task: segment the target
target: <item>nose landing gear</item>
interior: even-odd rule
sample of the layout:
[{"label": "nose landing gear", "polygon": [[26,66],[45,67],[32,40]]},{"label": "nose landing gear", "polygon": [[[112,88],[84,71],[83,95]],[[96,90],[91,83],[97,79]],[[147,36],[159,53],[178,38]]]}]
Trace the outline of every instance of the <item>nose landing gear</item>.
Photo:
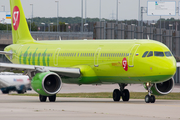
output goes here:
[{"label": "nose landing gear", "polygon": [[120,101],[120,97],[122,97],[122,100],[125,101],[129,101],[130,93],[129,95],[129,90],[128,89],[124,89],[126,85],[127,87],[127,84],[126,84],[119,84],[120,88],[120,91],[119,89],[115,89],[113,92],[113,100],[116,101]]},{"label": "nose landing gear", "polygon": [[149,102],[154,103],[155,101],[155,96],[153,95],[151,95],[151,90],[152,84],[148,83],[147,82],[146,87],[147,85],[148,95],[145,96],[145,102],[147,103],[151,103]]}]

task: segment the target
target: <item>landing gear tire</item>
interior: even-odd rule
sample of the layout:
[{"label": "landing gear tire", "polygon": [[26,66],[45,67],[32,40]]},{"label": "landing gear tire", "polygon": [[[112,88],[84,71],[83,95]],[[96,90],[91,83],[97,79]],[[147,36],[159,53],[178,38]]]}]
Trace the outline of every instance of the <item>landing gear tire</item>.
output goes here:
[{"label": "landing gear tire", "polygon": [[51,102],[55,102],[56,100],[56,94],[52,96],[49,96],[49,101]]},{"label": "landing gear tire", "polygon": [[130,96],[129,91],[128,89],[124,89],[122,93],[122,100],[125,101],[129,101]]},{"label": "landing gear tire", "polygon": [[120,95],[121,97],[120,90],[119,89],[115,89],[113,92],[113,100],[116,101],[120,101]]},{"label": "landing gear tire", "polygon": [[152,84],[148,82],[147,81],[146,86],[148,91],[148,95],[145,96],[145,102],[148,103],[150,102],[153,103],[155,102],[155,96],[150,94],[152,93],[151,88],[153,85],[154,84]]},{"label": "landing gear tire", "polygon": [[147,95],[145,97],[145,102],[148,103],[150,102],[150,97],[151,96]]},{"label": "landing gear tire", "polygon": [[39,95],[39,98],[40,102],[46,102],[47,96]]},{"label": "landing gear tire", "polygon": [[153,95],[151,95],[151,103],[154,103],[155,101],[155,96]]},{"label": "landing gear tire", "polygon": [[151,103],[149,102],[154,103],[155,101],[155,96],[153,95],[150,96],[148,95],[145,96],[145,102],[147,103]]}]

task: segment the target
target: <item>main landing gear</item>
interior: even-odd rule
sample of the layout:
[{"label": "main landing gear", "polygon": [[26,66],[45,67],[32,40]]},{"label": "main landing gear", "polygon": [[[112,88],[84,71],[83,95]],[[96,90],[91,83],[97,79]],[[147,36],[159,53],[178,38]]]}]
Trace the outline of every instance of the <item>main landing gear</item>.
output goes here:
[{"label": "main landing gear", "polygon": [[124,89],[126,85],[127,87],[127,84],[126,84],[119,84],[120,90],[119,89],[115,89],[113,92],[113,100],[116,101],[120,101],[120,97],[122,97],[122,100],[125,101],[129,101],[130,96],[129,91],[128,89]]},{"label": "main landing gear", "polygon": [[145,102],[147,103],[151,103],[149,102],[154,103],[155,101],[155,96],[153,95],[151,95],[151,90],[152,84],[148,83],[146,85],[148,91],[148,95],[145,96]]},{"label": "main landing gear", "polygon": [[[47,96],[39,95],[39,98],[40,102],[46,102],[47,98]],[[48,97],[50,102],[55,102],[56,100],[56,94]]]}]

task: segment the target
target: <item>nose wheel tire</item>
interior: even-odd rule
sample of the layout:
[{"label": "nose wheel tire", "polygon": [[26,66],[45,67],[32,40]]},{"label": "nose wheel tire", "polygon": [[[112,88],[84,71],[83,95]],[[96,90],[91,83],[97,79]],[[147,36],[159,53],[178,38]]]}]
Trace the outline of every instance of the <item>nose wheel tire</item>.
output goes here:
[{"label": "nose wheel tire", "polygon": [[116,101],[120,101],[120,95],[121,97],[120,90],[119,89],[115,89],[113,92],[113,100]]},{"label": "nose wheel tire", "polygon": [[39,95],[39,98],[40,102],[46,102],[47,96]]},{"label": "nose wheel tire", "polygon": [[52,96],[49,96],[49,101],[51,102],[55,102],[56,100],[56,94]]},{"label": "nose wheel tire", "polygon": [[147,103],[151,103],[149,102],[154,103],[155,101],[155,96],[153,95],[150,96],[148,95],[145,96],[145,102]]},{"label": "nose wheel tire", "polygon": [[122,100],[125,101],[129,101],[130,96],[129,91],[128,89],[124,89],[122,93]]}]

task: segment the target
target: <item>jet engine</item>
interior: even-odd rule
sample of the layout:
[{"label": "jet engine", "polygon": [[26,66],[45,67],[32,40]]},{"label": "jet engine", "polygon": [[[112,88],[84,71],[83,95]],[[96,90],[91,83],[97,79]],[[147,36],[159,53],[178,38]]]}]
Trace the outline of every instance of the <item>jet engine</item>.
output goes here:
[{"label": "jet engine", "polygon": [[33,78],[31,82],[31,85],[34,90],[39,94],[45,96],[51,96],[58,93],[60,90],[62,86],[62,81],[60,77],[56,73],[50,72],[45,72],[41,73],[37,73]]},{"label": "jet engine", "polygon": [[[157,83],[153,84],[153,86],[151,88],[152,94],[157,95],[164,95],[169,94],[172,90],[174,86],[174,79],[172,78],[166,81],[161,83]],[[147,89],[147,87],[144,88]]]}]

